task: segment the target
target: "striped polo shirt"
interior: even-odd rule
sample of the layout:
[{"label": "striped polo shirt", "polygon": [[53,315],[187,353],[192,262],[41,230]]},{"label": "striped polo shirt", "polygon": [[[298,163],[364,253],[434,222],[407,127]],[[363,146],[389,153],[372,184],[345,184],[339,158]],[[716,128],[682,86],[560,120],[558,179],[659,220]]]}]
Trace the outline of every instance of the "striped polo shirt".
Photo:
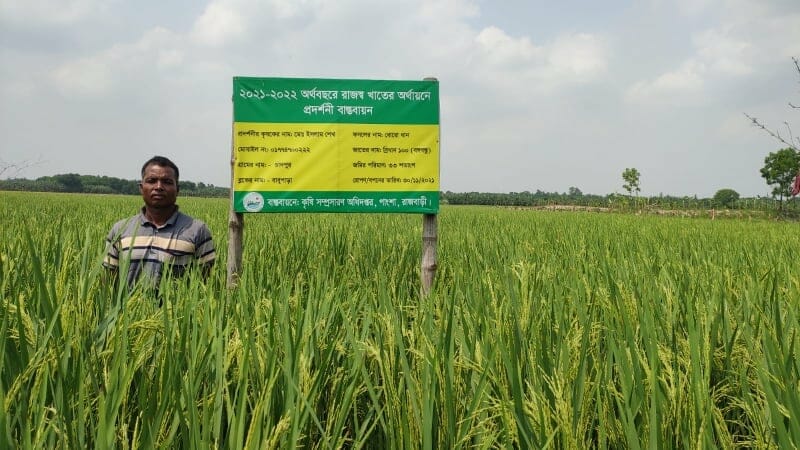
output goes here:
[{"label": "striped polo shirt", "polygon": [[107,254],[102,265],[111,269],[119,269],[122,260],[128,263],[127,285],[132,288],[138,281],[149,280],[148,286],[157,288],[164,273],[165,267],[169,268],[173,277],[181,277],[192,263],[197,263],[201,265],[213,263],[216,257],[215,249],[211,234],[206,224],[176,210],[163,226],[158,227],[145,217],[145,208],[139,214],[128,219],[124,219],[114,224],[107,238]]}]

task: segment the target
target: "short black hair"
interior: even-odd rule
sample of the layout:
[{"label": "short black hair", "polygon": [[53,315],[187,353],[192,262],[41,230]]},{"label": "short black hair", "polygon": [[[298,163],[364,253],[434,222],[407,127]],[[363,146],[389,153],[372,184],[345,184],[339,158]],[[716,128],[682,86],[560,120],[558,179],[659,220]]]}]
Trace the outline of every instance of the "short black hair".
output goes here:
[{"label": "short black hair", "polygon": [[142,167],[141,172],[141,177],[144,178],[145,172],[149,165],[155,165],[164,167],[168,167],[172,168],[175,174],[176,182],[179,180],[179,170],[176,164],[167,158],[162,156],[154,156],[146,161]]}]

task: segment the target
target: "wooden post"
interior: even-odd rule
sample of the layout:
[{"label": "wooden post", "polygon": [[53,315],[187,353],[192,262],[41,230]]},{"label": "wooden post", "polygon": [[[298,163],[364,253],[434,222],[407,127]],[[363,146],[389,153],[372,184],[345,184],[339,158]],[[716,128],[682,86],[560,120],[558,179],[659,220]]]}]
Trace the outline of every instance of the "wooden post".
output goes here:
[{"label": "wooden post", "polygon": [[232,205],[228,223],[229,233],[228,251],[227,268],[227,287],[231,289],[236,287],[238,283],[242,264],[243,230],[244,226],[243,213],[235,213]]},{"label": "wooden post", "polygon": [[[437,225],[437,214],[423,214],[422,242],[421,279],[421,294],[426,297],[430,292],[432,288],[438,266],[437,251],[438,232]],[[423,81],[439,81],[434,77],[426,77]]]},{"label": "wooden post", "polygon": [[437,223],[437,214],[423,214],[422,242],[421,283],[421,292],[424,297],[430,293],[434,280],[437,269],[437,242],[438,238]]},{"label": "wooden post", "polygon": [[231,156],[231,177],[230,200],[230,207],[228,227],[229,233],[227,264],[227,287],[230,289],[235,288],[238,283],[242,264],[243,235],[244,223],[243,213],[236,213],[234,206],[234,168],[236,161],[232,135]]}]

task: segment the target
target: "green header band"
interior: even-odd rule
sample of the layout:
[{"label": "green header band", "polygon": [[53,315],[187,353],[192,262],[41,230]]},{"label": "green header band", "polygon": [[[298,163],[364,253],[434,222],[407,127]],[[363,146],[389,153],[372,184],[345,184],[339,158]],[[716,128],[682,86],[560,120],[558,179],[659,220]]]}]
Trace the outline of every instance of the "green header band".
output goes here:
[{"label": "green header band", "polygon": [[335,191],[306,191],[286,192],[264,191],[235,191],[234,196],[234,210],[241,213],[256,212],[268,213],[301,212],[317,213],[322,212],[349,213],[414,213],[437,214],[439,207],[439,193],[424,191],[393,192]]},{"label": "green header band", "polygon": [[373,124],[439,124],[439,99],[438,80],[412,81],[335,79],[233,77],[234,122],[274,123],[350,123]]}]

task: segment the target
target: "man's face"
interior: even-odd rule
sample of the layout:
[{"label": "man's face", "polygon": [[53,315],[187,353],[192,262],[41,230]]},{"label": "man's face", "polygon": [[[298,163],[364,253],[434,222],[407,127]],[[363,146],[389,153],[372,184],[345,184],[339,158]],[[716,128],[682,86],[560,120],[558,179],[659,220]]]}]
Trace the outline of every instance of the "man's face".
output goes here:
[{"label": "man's face", "polygon": [[146,167],[142,181],[140,184],[140,191],[146,205],[151,208],[157,209],[170,207],[175,204],[178,192],[178,186],[175,174],[173,168],[151,164]]}]

